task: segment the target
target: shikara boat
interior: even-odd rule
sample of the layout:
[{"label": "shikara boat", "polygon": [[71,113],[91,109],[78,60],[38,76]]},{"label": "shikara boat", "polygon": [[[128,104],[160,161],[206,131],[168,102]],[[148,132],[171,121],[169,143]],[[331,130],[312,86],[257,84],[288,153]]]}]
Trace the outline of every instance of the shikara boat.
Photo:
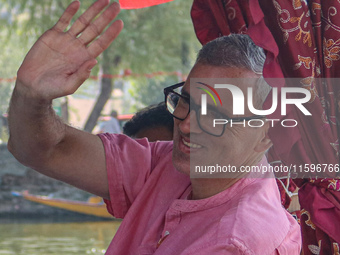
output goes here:
[{"label": "shikara boat", "polygon": [[27,200],[38,203],[46,205],[53,207],[64,209],[70,211],[99,217],[115,219],[112,215],[107,212],[106,206],[103,201],[101,197],[91,197],[86,201],[78,201],[63,199],[52,198],[48,196],[42,196],[29,194],[28,190],[21,192],[12,192],[13,195],[17,196],[21,196]]}]

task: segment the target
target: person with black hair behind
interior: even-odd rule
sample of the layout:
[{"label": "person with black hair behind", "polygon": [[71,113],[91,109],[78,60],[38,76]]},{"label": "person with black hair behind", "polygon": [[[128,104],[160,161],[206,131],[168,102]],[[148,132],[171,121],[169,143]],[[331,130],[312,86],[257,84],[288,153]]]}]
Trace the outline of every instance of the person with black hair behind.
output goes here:
[{"label": "person with black hair behind", "polygon": [[168,112],[163,101],[161,103],[149,106],[141,110],[134,115],[131,120],[127,121],[123,128],[123,133],[128,136],[134,138],[148,138],[149,142],[153,142],[159,140],[168,141],[172,140],[173,136],[173,127],[174,123],[172,115]]}]

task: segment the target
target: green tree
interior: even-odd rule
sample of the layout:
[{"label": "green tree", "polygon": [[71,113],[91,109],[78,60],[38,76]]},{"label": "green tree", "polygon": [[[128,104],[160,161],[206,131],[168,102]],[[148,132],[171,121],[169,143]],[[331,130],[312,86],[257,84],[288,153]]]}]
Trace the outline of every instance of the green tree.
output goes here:
[{"label": "green tree", "polygon": [[23,58],[28,49],[24,47],[16,46],[20,44],[20,37],[16,35],[13,35],[10,42],[7,42],[6,39],[8,35],[5,30],[0,30],[0,46],[1,50],[0,55],[0,110],[0,138],[3,142],[7,142],[8,137],[7,130],[6,119],[2,116],[5,116],[7,112],[10,98],[15,82],[16,71],[19,67]]},{"label": "green tree", "polygon": [[[200,46],[195,36],[190,18],[191,1],[174,0],[173,2],[147,8],[135,10],[122,10],[118,18],[124,20],[125,26],[120,36],[115,41],[99,59],[99,64],[104,73],[109,74],[116,74],[121,70],[130,69],[135,73],[148,73],[158,71],[166,71],[168,72],[179,71],[183,73],[187,73],[191,65],[195,53]],[[13,33],[20,35],[23,39],[22,42],[27,42],[28,38],[32,38],[36,39],[41,33],[52,26],[57,20],[65,8],[72,1],[58,0],[22,0],[14,1],[0,0],[1,10],[7,10],[6,15],[0,16],[0,25],[4,25],[4,29],[9,37]],[[113,89],[113,84],[112,79],[103,78],[101,82],[101,91],[91,114],[84,128],[86,131],[91,131],[95,125],[100,114],[105,104],[110,97]],[[143,76],[141,79],[134,78],[136,91],[149,90],[150,85]],[[80,13],[90,5],[94,1],[87,0],[83,0]],[[149,95],[154,91],[149,91]],[[136,98],[138,101],[143,99]]]},{"label": "green tree", "polygon": [[[16,45],[20,44],[20,38],[17,36],[13,36],[11,42],[6,43],[0,39],[1,54],[0,52],[0,67],[1,65],[0,72],[0,115],[6,113],[8,107],[10,95],[15,83],[16,70],[19,68],[21,62],[24,57],[27,50],[23,47],[17,47]],[[6,38],[6,34],[0,31],[0,36]]]},{"label": "green tree", "polygon": [[133,105],[133,110],[136,111],[144,107],[152,104],[156,104],[164,100],[164,96],[163,89],[168,86],[174,84],[178,82],[178,77],[174,76],[165,76],[165,77],[149,79],[147,78],[143,79],[139,79],[138,82],[132,82],[132,89],[130,89],[130,93],[137,103],[137,104]]}]

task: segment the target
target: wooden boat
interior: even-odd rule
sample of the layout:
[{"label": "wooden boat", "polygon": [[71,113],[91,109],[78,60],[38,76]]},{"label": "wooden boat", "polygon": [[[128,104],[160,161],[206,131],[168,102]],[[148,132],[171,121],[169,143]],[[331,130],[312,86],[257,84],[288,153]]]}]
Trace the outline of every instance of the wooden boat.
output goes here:
[{"label": "wooden boat", "polygon": [[26,191],[21,192],[12,192],[13,195],[17,196],[21,196],[27,200],[38,203],[46,205],[53,207],[64,209],[70,211],[99,217],[115,219],[112,215],[107,212],[106,206],[101,197],[90,197],[87,202],[63,199],[59,199],[53,198],[46,196],[33,195]]}]

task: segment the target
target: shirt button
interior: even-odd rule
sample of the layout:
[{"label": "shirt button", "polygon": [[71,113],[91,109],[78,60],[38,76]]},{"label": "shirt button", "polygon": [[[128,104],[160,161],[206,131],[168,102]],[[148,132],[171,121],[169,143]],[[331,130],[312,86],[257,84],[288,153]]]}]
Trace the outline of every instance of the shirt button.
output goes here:
[{"label": "shirt button", "polygon": [[157,244],[157,248],[159,248],[159,247],[166,238],[170,233],[169,231],[165,231],[164,234],[164,236],[160,238],[160,239]]}]

